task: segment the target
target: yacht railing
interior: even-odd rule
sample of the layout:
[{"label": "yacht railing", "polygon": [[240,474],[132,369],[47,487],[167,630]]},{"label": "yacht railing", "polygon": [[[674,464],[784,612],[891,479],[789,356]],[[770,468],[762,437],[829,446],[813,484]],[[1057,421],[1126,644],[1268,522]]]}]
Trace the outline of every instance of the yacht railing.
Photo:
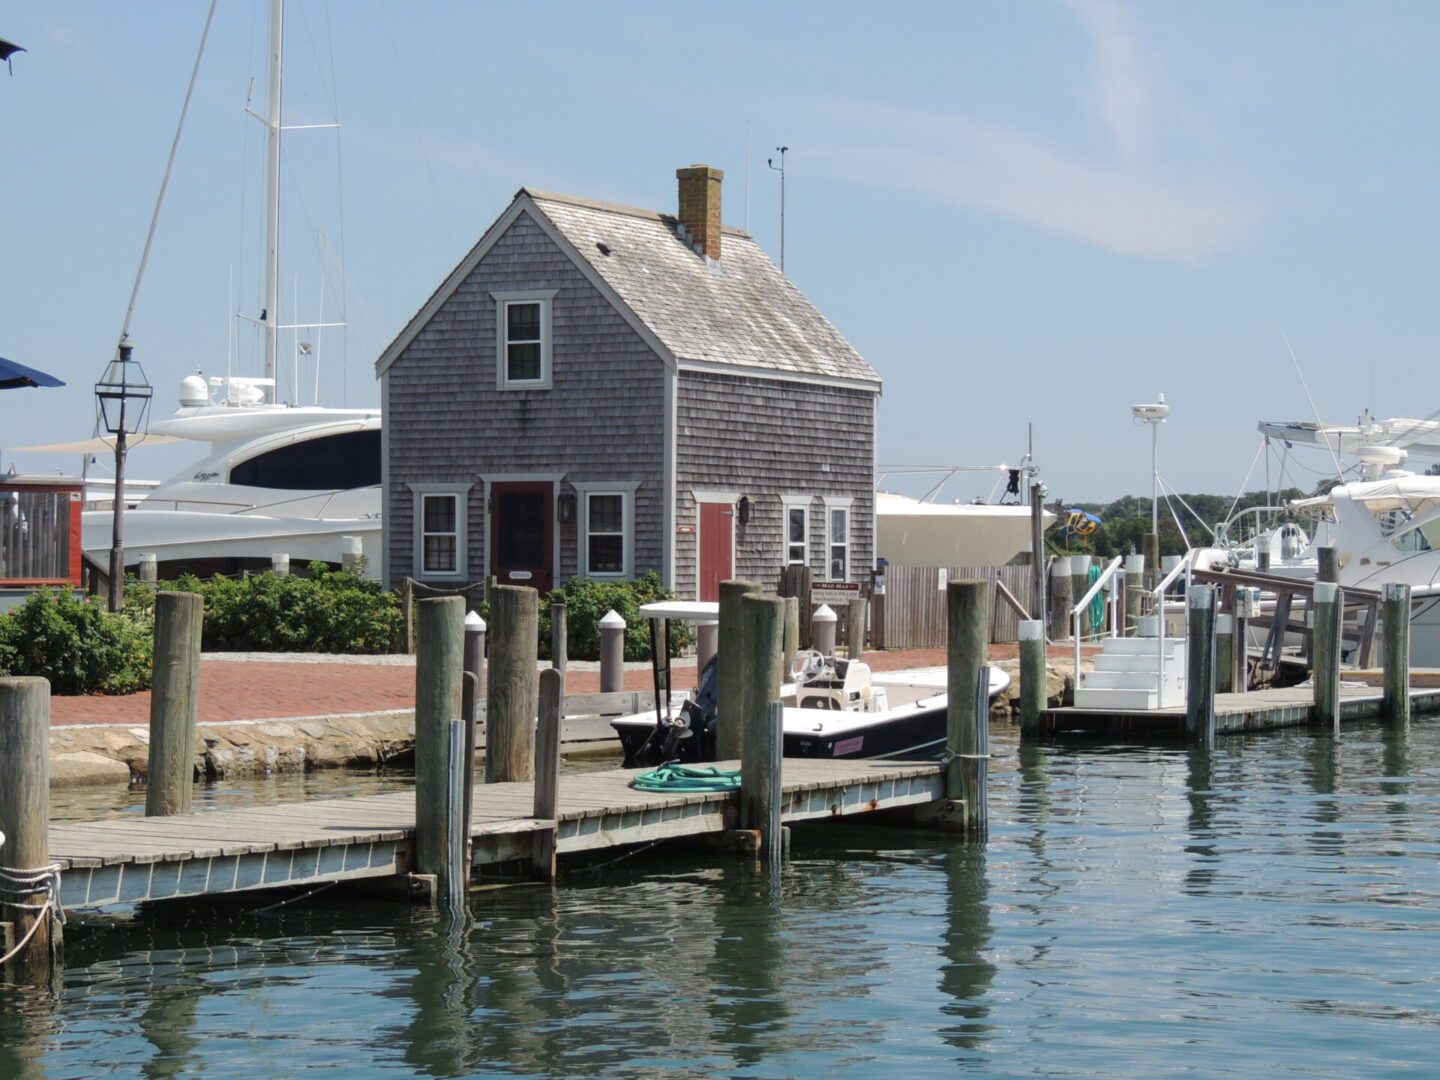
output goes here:
[{"label": "yacht railing", "polygon": [[[1071,610],[1074,646],[1074,666],[1076,685],[1080,682],[1080,660],[1082,635],[1081,626],[1082,615],[1093,601],[1096,595],[1110,583],[1119,569],[1123,566],[1123,557],[1116,557],[1106,568],[1091,586],[1084,596]],[[1110,608],[1111,637],[1118,635],[1118,591],[1111,587],[1107,603]]]}]

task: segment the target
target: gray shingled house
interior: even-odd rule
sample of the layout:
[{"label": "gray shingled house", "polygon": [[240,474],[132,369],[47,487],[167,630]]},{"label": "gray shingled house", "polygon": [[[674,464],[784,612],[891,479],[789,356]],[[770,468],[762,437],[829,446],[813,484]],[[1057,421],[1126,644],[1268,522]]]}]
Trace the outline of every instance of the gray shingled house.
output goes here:
[{"label": "gray shingled house", "polygon": [[409,577],[439,585],[485,580],[532,584],[543,592],[573,576],[628,578],[654,568],[680,597],[716,598],[718,581],[740,575],[774,587],[782,566],[803,561],[817,580],[866,580],[873,562],[877,374],[781,272],[746,232],[720,224],[722,171],[697,165],[679,170],[679,213],[674,215],[523,189],[376,362],[384,414],[385,582]]}]

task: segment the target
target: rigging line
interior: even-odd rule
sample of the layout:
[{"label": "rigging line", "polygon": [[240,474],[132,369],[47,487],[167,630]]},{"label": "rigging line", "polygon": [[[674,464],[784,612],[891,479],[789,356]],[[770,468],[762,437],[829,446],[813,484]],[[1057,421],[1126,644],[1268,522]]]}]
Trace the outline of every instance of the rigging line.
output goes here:
[{"label": "rigging line", "polygon": [[1165,500],[1167,507],[1175,523],[1185,545],[1187,551],[1190,549],[1191,545],[1186,532],[1180,519],[1171,502],[1169,494],[1166,490],[1162,480],[1162,489],[1161,493]]},{"label": "rigging line", "polygon": [[167,163],[153,211],[149,228],[121,330],[121,341],[127,336],[151,249],[166,191],[173,169],[179,143],[197,79],[203,54],[218,0],[211,0],[172,143]]},{"label": "rigging line", "polygon": [[326,70],[321,60],[309,22],[304,3],[297,6],[304,27],[306,38],[311,50],[317,72],[321,74],[321,84],[325,89],[330,100],[332,114],[338,111],[333,90],[325,81]]},{"label": "rigging line", "polygon": [[[251,119],[249,113],[254,86],[254,63],[255,33],[258,16],[258,5],[252,5],[252,20],[250,28],[250,38],[246,54],[250,64],[249,80],[246,97],[245,108],[241,110],[242,138],[239,238],[238,248],[239,254],[235,278],[239,282],[237,293],[243,293],[245,276],[244,268],[247,221],[248,168],[251,159],[248,147]],[[230,332],[235,342],[235,352],[238,363],[240,348],[239,338],[241,324],[238,317],[239,300],[232,305],[230,316],[231,325]]]},{"label": "rigging line", "polygon": [[1168,494],[1172,494],[1191,514],[1210,535],[1215,539],[1215,531],[1191,505],[1185,500],[1183,496],[1166,481],[1162,476],[1160,480],[1161,485],[1167,490]]},{"label": "rigging line", "polygon": [[[432,56],[434,74],[438,77],[441,86],[449,100],[466,137],[477,150],[483,145],[476,136],[469,120],[470,111],[461,108],[452,87],[439,53],[435,47],[434,36],[427,22],[425,26],[425,42]],[[490,188],[486,182],[483,169],[476,169],[476,177],[487,201],[491,198]],[[411,9],[417,24],[425,23],[424,8]]]},{"label": "rigging line", "polygon": [[[324,5],[327,44],[336,128],[337,209],[340,245],[338,255],[340,266],[340,322],[347,324],[341,334],[341,376],[342,386],[341,407],[348,407],[348,345],[350,334],[348,323],[345,260],[345,221],[343,187],[344,176],[340,122],[338,103],[338,80],[334,61],[333,34],[330,16],[329,0],[325,0]],[[328,243],[321,234],[322,243],[328,248]]]},{"label": "rigging line", "polygon": [[1256,465],[1268,442],[1267,438],[1259,445],[1235,498],[1226,514],[1226,522],[1232,518],[1240,500],[1244,494],[1245,488],[1249,481]]},{"label": "rigging line", "polygon": [[451,228],[438,187],[419,123],[413,100],[399,55],[396,39],[391,22],[388,4],[382,1],[380,6],[391,51],[407,105],[407,109],[425,167],[435,201],[437,212],[446,235],[447,242],[454,246],[454,234]]},{"label": "rigging line", "polygon": [[[1314,400],[1299,364],[1296,355],[1285,331],[1283,325],[1279,325],[1280,331],[1312,410],[1317,426],[1324,427]],[[1327,439],[1325,444],[1330,451],[1337,477],[1343,482],[1343,477],[1338,456],[1334,448]]]}]

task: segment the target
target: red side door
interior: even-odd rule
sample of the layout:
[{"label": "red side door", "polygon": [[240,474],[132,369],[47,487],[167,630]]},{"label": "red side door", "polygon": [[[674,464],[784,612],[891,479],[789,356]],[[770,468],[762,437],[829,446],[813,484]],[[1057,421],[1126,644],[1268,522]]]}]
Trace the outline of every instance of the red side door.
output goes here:
[{"label": "red side door", "polygon": [[491,490],[491,548],[490,573],[496,577],[499,584],[534,586],[543,597],[553,586],[553,489],[550,483],[494,483]]},{"label": "red side door", "polygon": [[719,598],[719,582],[733,578],[733,529],[734,511],[732,506],[720,503],[700,503],[699,552],[699,600],[717,602]]}]

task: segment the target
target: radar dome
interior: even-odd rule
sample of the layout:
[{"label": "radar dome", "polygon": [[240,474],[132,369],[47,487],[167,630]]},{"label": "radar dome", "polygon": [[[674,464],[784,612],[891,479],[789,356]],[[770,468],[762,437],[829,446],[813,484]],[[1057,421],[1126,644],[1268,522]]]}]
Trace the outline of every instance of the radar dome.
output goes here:
[{"label": "radar dome", "polygon": [[191,375],[182,380],[179,391],[179,402],[182,407],[197,407],[209,405],[209,394],[207,385],[203,377],[199,375]]}]

